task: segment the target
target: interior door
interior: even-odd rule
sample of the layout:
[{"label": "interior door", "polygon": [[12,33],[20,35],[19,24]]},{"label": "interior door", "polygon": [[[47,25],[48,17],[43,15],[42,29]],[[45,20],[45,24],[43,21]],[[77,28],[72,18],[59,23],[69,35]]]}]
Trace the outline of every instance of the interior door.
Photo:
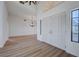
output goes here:
[{"label": "interior door", "polygon": [[65,41],[66,39],[65,38],[66,34],[65,36],[66,31],[65,28],[66,30],[65,23],[66,17],[66,13],[65,12],[61,12],[61,13],[56,14],[51,17],[51,21],[52,31],[52,41],[51,41],[53,46],[53,44],[56,46],[60,48],[65,50],[65,45],[66,47]]},{"label": "interior door", "polygon": [[46,42],[47,42],[52,45],[56,46],[62,49],[65,49],[65,19],[66,17],[65,12],[64,12],[54,15],[46,17],[42,20],[42,39]]},{"label": "interior door", "polygon": [[42,37],[43,41],[48,42],[48,37],[47,39],[48,35],[49,25],[48,27],[49,24],[47,16],[46,18],[42,19],[41,24],[41,32],[42,30],[41,34],[42,32]]}]

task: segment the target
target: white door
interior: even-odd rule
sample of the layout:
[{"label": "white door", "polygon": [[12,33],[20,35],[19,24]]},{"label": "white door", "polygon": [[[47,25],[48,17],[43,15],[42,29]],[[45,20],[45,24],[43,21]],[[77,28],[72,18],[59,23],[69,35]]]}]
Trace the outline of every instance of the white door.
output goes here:
[{"label": "white door", "polygon": [[58,14],[50,16],[49,16],[43,19],[42,20],[42,39],[46,42],[47,42],[52,45],[53,45],[62,49],[65,49],[65,19],[66,17],[65,12],[63,12]]},{"label": "white door", "polygon": [[66,36],[65,33],[66,30],[65,29],[66,27],[65,26],[66,14],[65,12],[62,12],[51,16],[51,21],[52,33],[52,37],[51,35],[52,39],[52,42],[51,40],[52,45],[54,45],[60,48],[65,50],[65,45],[66,47],[65,40],[66,40],[65,37]]}]

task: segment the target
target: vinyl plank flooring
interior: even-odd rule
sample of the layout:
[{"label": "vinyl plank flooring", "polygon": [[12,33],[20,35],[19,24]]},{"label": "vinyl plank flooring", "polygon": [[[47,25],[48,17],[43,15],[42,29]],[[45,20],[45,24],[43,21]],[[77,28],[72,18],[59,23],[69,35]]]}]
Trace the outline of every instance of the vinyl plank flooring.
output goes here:
[{"label": "vinyl plank flooring", "polygon": [[75,57],[73,55],[69,54],[64,51],[60,49],[55,47],[43,42],[37,40],[37,39],[36,35],[29,35],[27,36],[14,37],[10,37],[9,39],[3,48],[0,48],[0,57]]}]

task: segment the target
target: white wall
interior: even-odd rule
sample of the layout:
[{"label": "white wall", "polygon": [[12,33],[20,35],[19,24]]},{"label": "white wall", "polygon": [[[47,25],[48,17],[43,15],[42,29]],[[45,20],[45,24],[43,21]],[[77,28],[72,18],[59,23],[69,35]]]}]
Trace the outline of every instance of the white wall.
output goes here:
[{"label": "white wall", "polygon": [[7,19],[8,15],[6,7],[5,2],[0,2],[0,47],[3,47],[5,43],[8,39],[8,24]]},{"label": "white wall", "polygon": [[[37,32],[38,40],[40,40],[48,43],[62,49],[68,52],[69,53],[70,53],[76,56],[79,56],[79,52],[78,54],[79,48],[79,43],[77,43],[71,42],[71,24],[70,13],[72,9],[79,8],[79,2],[65,2],[63,3],[58,6],[57,6],[49,11],[45,13],[41,13],[41,10],[40,13],[38,12],[37,29]],[[42,35],[40,35],[40,22],[38,21],[42,20]]]},{"label": "white wall", "polygon": [[[21,17],[14,15],[10,14],[9,17],[8,21],[9,23],[9,36],[16,36],[29,35],[36,34],[36,24],[35,21],[36,23],[36,18],[31,19],[31,17],[26,16],[28,17]],[[32,20],[34,20],[35,26],[34,27],[30,27],[31,21]],[[26,19],[25,23],[24,20],[24,19]]]},{"label": "white wall", "polygon": [[43,41],[44,41],[48,43],[53,45],[62,49],[65,49],[65,43],[64,45],[65,39],[64,41],[65,37],[64,39],[65,31],[65,12],[60,13],[55,15],[49,16],[51,17],[46,17],[42,19],[42,37]]}]

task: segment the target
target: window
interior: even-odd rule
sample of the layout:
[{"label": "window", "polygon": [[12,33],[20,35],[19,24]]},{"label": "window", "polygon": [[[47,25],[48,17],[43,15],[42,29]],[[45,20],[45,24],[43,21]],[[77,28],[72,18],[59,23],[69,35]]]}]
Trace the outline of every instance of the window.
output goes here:
[{"label": "window", "polygon": [[76,42],[79,43],[79,9],[75,9],[77,10],[73,10],[71,13],[71,40],[72,42]]},{"label": "window", "polygon": [[41,36],[42,26],[42,21],[40,19],[40,34]]}]

